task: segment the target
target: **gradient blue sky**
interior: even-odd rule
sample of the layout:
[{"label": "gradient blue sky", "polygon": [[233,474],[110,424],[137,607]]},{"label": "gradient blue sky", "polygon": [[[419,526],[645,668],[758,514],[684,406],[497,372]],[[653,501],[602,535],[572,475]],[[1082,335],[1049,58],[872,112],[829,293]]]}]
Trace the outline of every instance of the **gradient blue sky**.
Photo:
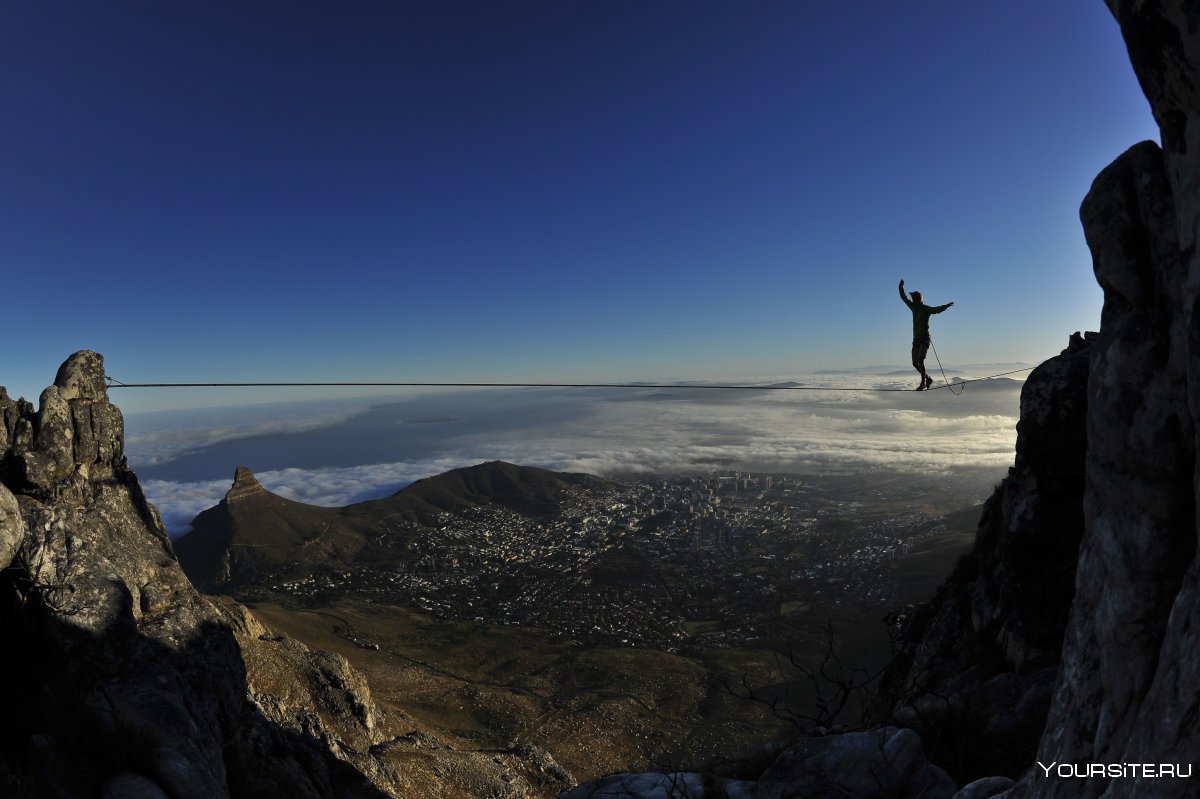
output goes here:
[{"label": "gradient blue sky", "polygon": [[[67,354],[87,347],[104,353],[110,373],[128,382],[234,380],[616,380],[717,379],[907,361],[909,318],[894,288],[901,276],[932,303],[957,302],[933,324],[943,361],[1038,361],[1062,349],[1071,330],[1098,326],[1100,301],[1076,212],[1093,176],[1127,146],[1158,134],[1102,0],[689,2],[625,1],[146,2],[5,2],[0,37],[0,257],[7,338],[0,374],[12,393],[35,397]],[[215,401],[211,395],[150,393],[119,397],[126,410]]]}]

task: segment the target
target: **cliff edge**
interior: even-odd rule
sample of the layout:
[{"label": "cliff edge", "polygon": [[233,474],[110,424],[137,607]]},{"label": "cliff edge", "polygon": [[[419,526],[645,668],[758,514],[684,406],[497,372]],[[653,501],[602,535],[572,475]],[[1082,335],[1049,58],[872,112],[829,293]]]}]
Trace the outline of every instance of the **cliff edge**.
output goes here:
[{"label": "cliff edge", "polygon": [[[0,720],[0,783],[6,796],[205,797],[246,796],[283,790],[300,797],[385,797],[371,782],[358,755],[376,743],[369,694],[359,689],[352,712],[330,705],[334,684],[354,685],[345,662],[330,663],[316,681],[315,702],[295,703],[282,712],[246,669],[243,652],[281,646],[252,625],[244,608],[216,605],[196,592],[180,569],[157,511],[147,501],[125,459],[122,415],[107,399],[102,356],[84,350],[67,359],[37,407],[0,393],[0,553],[6,567],[0,576],[0,624],[7,642],[0,654],[0,674],[9,690],[8,712]],[[298,665],[315,654],[295,649],[287,660]],[[302,720],[309,716],[323,720],[314,726]]]},{"label": "cliff edge", "polygon": [[[1020,778],[1006,797],[1194,796],[1196,777],[1177,777],[1200,759],[1200,565],[1196,561],[1200,396],[1200,102],[1200,26],[1194,5],[1178,0],[1109,0],[1163,139],[1134,145],[1098,175],[1081,206],[1080,217],[1104,300],[1100,330],[1077,373],[1053,384],[1056,397],[1073,396],[1077,410],[1043,433],[1070,442],[1058,456],[1082,466],[1082,483],[1064,498],[1079,512],[1058,520],[1034,469],[1022,469],[1020,443],[1015,474],[988,507],[1005,509],[1000,525],[983,521],[972,563],[965,563],[907,629],[902,658],[888,685],[897,717],[924,727],[937,752],[941,740],[960,779],[994,772]],[[999,599],[1004,594],[1051,598],[1041,615],[1048,648],[1028,649],[1029,637],[1009,635],[1038,617]],[[992,718],[953,717],[953,698],[977,698],[1000,686],[1021,688],[1014,692],[992,691],[996,711]],[[985,750],[1000,717],[1021,724],[1020,751]],[[1018,559],[992,557],[1031,536],[1047,546]],[[1054,678],[1048,697],[1033,689],[1041,676]],[[1077,554],[1066,544],[1079,532]],[[1055,561],[1065,572],[1057,579],[1051,574]],[[1028,420],[1023,396],[1022,425]]]},{"label": "cliff edge", "polygon": [[[1022,394],[1016,463],[986,505],[973,549],[928,604],[900,615],[899,653],[881,688],[882,719],[918,731],[929,760],[961,785],[954,799],[1196,797],[1200,738],[1200,565],[1196,559],[1200,496],[1200,179],[1200,11],[1189,0],[1108,0],[1161,133],[1161,144],[1147,141],[1132,146],[1097,176],[1079,211],[1104,303],[1099,334],[1074,335],[1067,349],[1032,372]],[[855,774],[882,772],[873,754],[848,743],[824,744],[847,750],[816,789],[792,780],[782,794],[762,783],[775,777],[774,767],[743,795],[841,796],[947,795],[944,781],[888,786],[880,779],[854,785]],[[637,787],[643,775],[627,775],[611,793],[601,784],[578,787],[570,797],[651,796]],[[900,740],[889,726],[871,733]]]}]

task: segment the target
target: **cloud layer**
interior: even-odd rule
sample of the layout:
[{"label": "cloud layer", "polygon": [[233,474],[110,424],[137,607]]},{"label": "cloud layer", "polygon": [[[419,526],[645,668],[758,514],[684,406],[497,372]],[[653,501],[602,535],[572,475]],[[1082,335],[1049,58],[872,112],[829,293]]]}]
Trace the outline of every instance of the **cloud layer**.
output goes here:
[{"label": "cloud layer", "polygon": [[[286,498],[309,504],[334,507],[385,496],[418,479],[470,464],[466,462],[445,460],[414,463],[399,462],[305,470],[301,469],[273,470],[255,474],[261,484],[270,491]],[[177,536],[185,533],[195,515],[219,502],[231,486],[231,480],[212,480],[187,482],[149,479],[142,482],[147,497],[158,507],[171,534]]]},{"label": "cloud layer", "polygon": [[[238,457],[249,463],[268,462],[286,436],[291,450],[309,439],[321,443],[342,429],[349,444],[417,430],[421,440],[398,438],[392,451],[420,453],[405,460],[323,465],[309,453],[307,468],[288,467],[255,472],[265,488],[291,499],[317,505],[338,506],[391,493],[411,481],[458,467],[497,459],[535,466],[603,475],[696,472],[730,469],[807,472],[831,469],[880,469],[936,473],[967,467],[993,468],[1000,474],[1013,460],[1020,383],[999,382],[973,385],[959,398],[946,391],[890,393],[835,391],[749,393],[671,389],[616,392],[571,392],[479,393],[442,401],[434,398],[400,401],[363,411],[327,408],[324,413],[262,410],[248,413],[236,423],[195,424],[189,429],[143,433],[130,439],[130,450],[142,457],[186,459],[216,442],[249,437]],[[172,534],[179,535],[195,514],[221,500],[231,479],[176,480],[146,479],[146,494],[163,512]],[[851,376],[822,377],[828,387],[899,387],[897,380]],[[221,466],[231,477],[237,462]]]},{"label": "cloud layer", "polygon": [[131,414],[126,421],[126,451],[137,453],[141,465],[154,465],[166,462],[224,441],[303,432],[324,428],[343,422],[366,411],[370,407],[362,402],[349,404],[339,400],[320,401],[226,408],[216,408]]}]

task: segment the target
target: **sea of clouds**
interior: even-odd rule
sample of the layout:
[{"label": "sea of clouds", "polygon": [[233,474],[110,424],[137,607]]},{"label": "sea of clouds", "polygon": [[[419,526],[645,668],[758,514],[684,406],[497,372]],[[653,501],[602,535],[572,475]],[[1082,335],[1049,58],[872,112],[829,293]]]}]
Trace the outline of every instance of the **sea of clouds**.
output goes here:
[{"label": "sea of clouds", "polygon": [[315,402],[296,402],[139,413],[127,415],[125,444],[127,452],[136,453],[140,466],[156,466],[224,441],[302,432],[338,424],[364,412],[369,406],[360,402],[337,400],[324,400]]},{"label": "sea of clouds", "polygon": [[422,477],[491,460],[606,476],[708,472],[727,469],[786,472],[881,469],[935,474],[965,467],[995,468],[998,477],[1013,461],[1020,381],[1001,380],[970,384],[960,397],[948,392],[845,391],[849,388],[908,388],[908,378],[837,375],[810,378],[804,385],[820,385],[827,390],[742,392],[692,389],[500,390],[355,401],[304,402],[188,412],[166,412],[128,419],[127,452],[150,500],[159,507],[173,536],[184,533],[195,514],[221,501],[237,465],[249,465],[266,488],[290,499],[323,506],[338,506],[389,494]]}]

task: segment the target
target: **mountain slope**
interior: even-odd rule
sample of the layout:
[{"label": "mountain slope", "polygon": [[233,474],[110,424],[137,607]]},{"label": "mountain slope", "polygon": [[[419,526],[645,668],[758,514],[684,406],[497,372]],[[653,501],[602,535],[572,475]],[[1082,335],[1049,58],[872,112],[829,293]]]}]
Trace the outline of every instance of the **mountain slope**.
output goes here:
[{"label": "mountain slope", "polygon": [[346,508],[349,515],[378,519],[399,515],[416,520],[427,521],[441,512],[455,512],[467,507],[494,503],[529,516],[553,515],[557,513],[565,495],[574,488],[586,490],[602,487],[606,482],[590,475],[563,473],[532,467],[519,466],[501,461],[493,461],[475,466],[461,468],[415,482],[387,498],[360,503]]},{"label": "mountain slope", "polygon": [[[188,577],[198,586],[225,583],[233,579],[247,579],[295,559],[308,543],[315,541],[328,531],[338,514],[337,510],[292,501],[266,491],[247,467],[237,467],[233,485],[219,504],[202,512],[192,521],[192,531],[175,542],[175,550]],[[337,540],[353,547],[355,537],[341,535]],[[335,542],[328,539],[321,543],[326,550]]]},{"label": "mountain slope", "polygon": [[493,504],[533,518],[557,514],[570,492],[600,489],[607,483],[589,475],[564,473],[494,461],[422,479],[386,498],[359,503],[341,508],[323,508],[289,500],[265,490],[249,470],[239,466],[228,494],[218,505],[204,511],[193,520],[192,530],[174,545],[186,573],[196,584],[211,589],[250,582],[271,574],[301,575],[317,569],[349,568],[369,550],[395,543],[397,523],[434,528],[440,515]]}]

